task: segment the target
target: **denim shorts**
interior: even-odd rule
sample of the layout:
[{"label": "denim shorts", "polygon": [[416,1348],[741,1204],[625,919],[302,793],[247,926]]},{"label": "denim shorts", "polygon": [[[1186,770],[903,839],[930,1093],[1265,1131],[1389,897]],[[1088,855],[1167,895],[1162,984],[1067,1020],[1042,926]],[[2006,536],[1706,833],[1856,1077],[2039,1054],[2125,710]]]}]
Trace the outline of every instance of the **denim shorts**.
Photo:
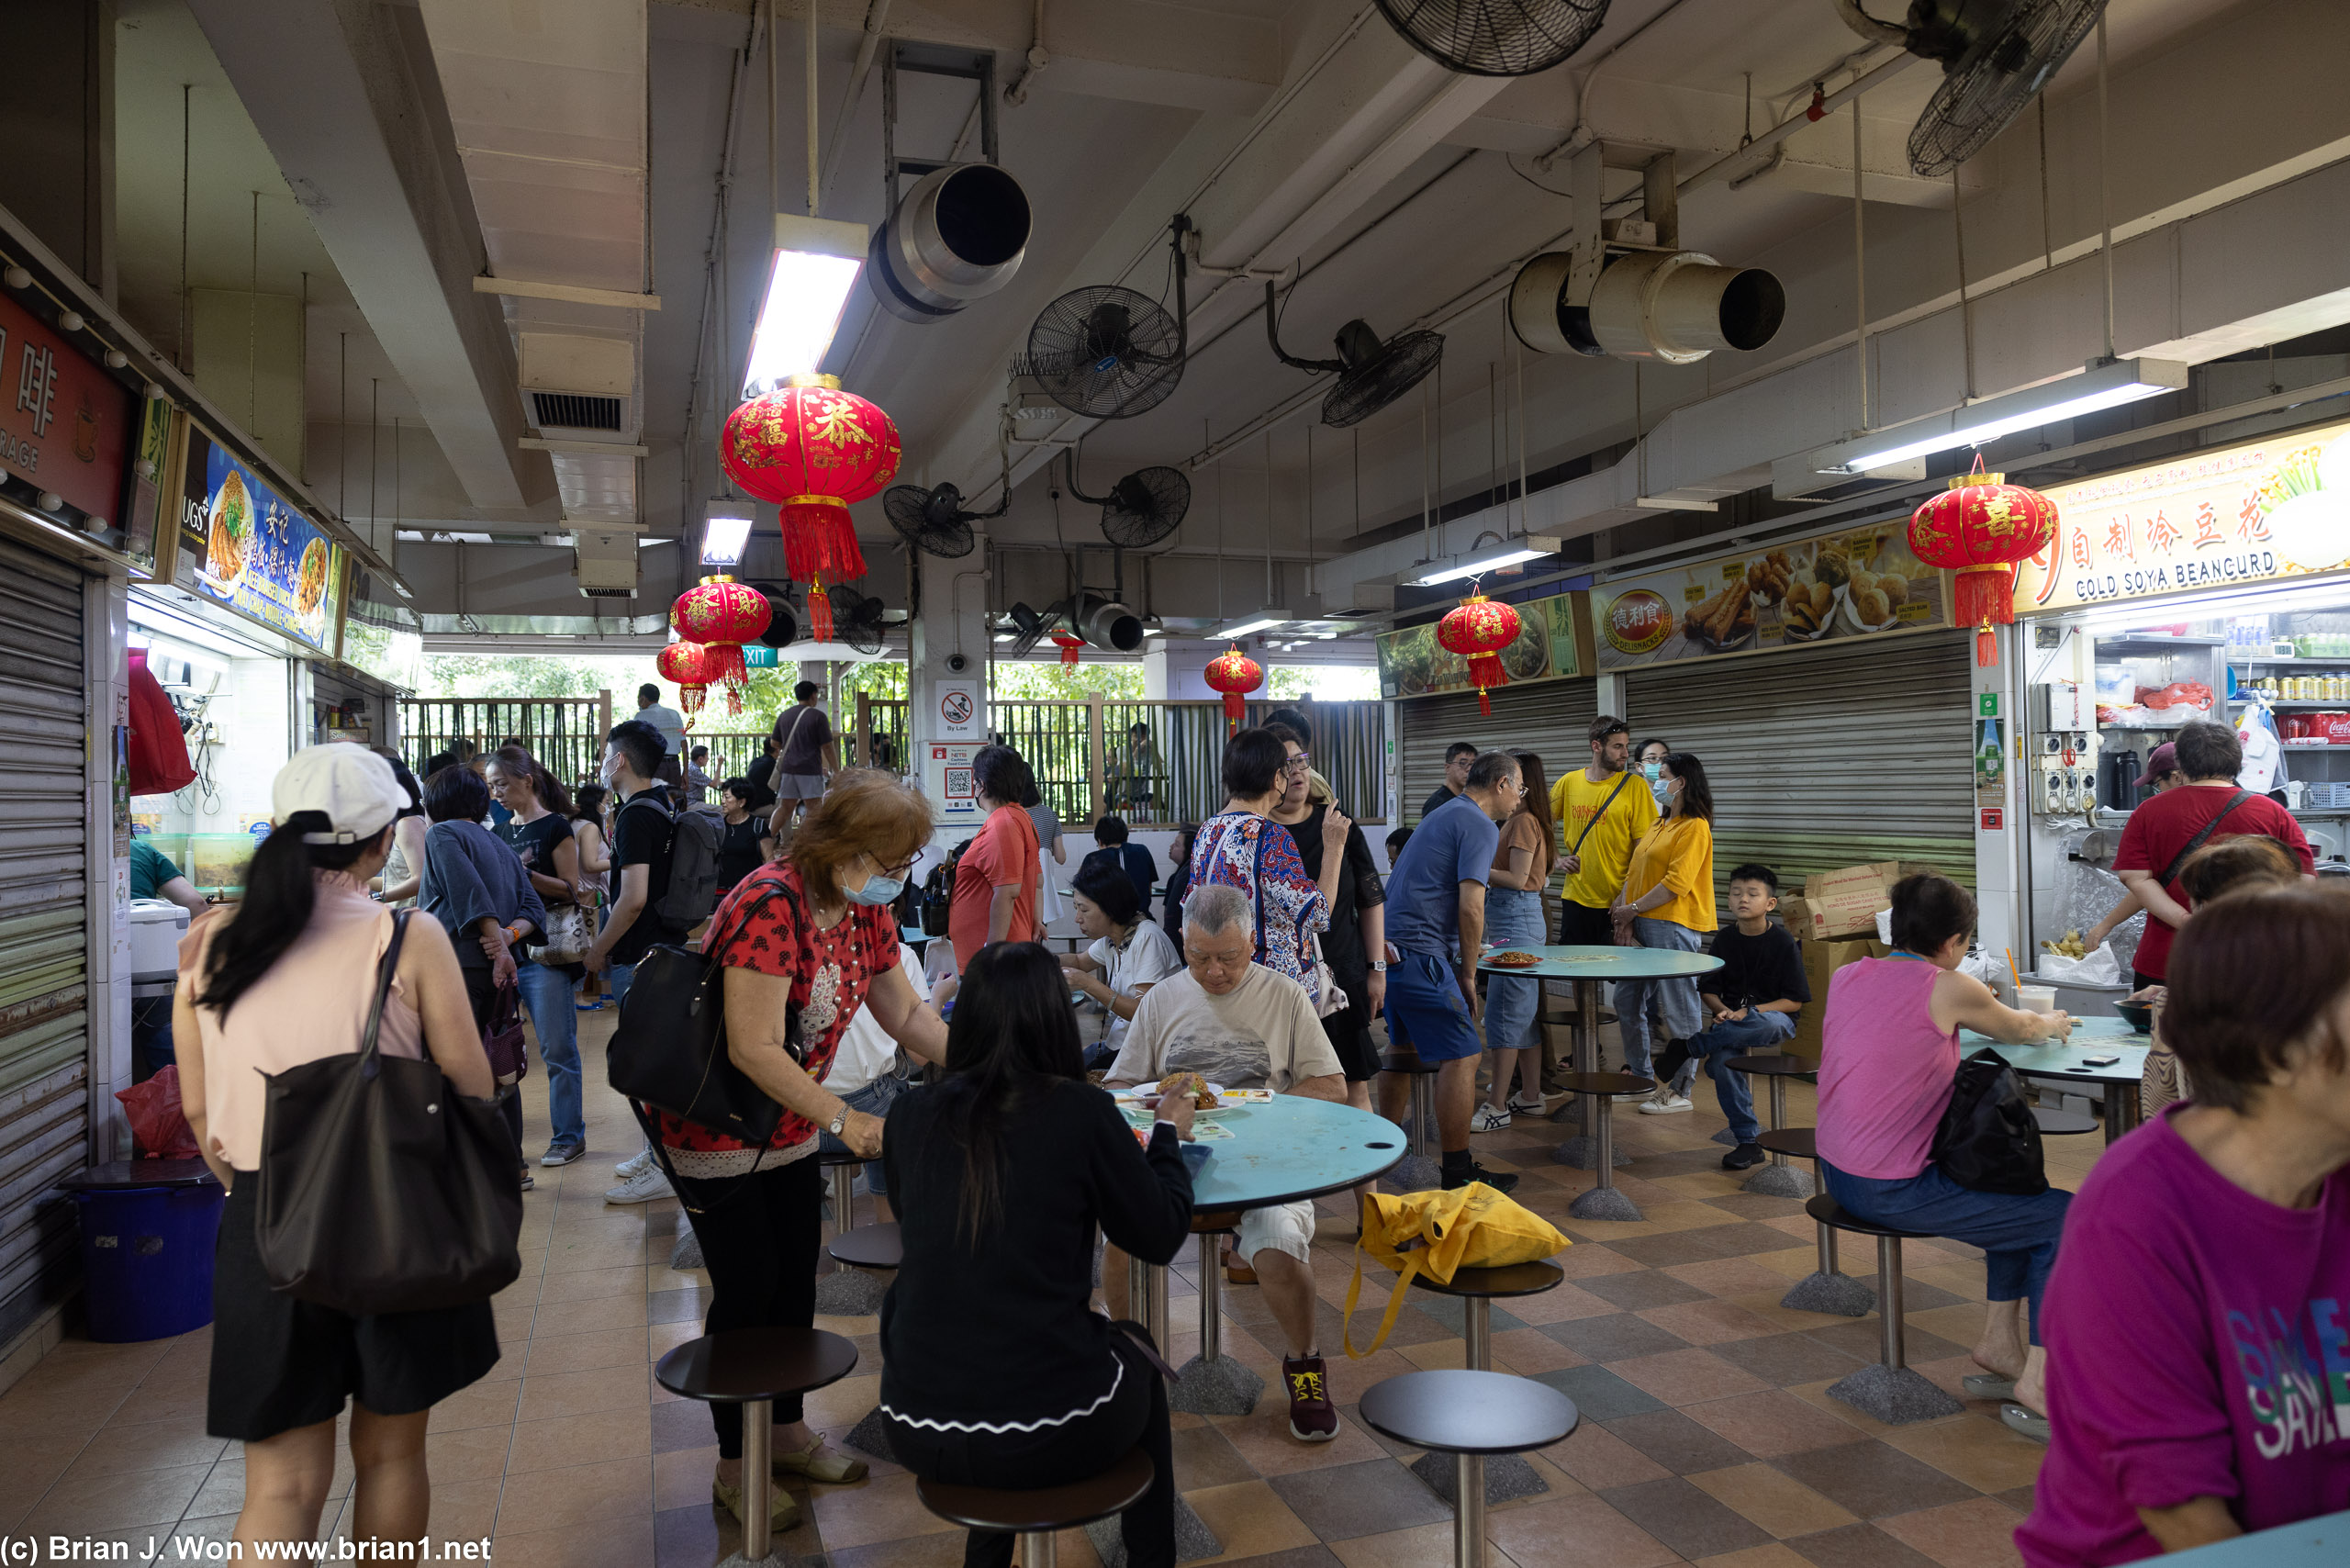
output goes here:
[{"label": "denim shorts", "polygon": [[[862,1088],[842,1097],[843,1103],[853,1110],[884,1119],[891,1103],[912,1085],[911,1080],[901,1070],[881,1075]],[[881,1161],[875,1159],[863,1163],[869,1193],[878,1197],[887,1197],[886,1179]],[[818,1128],[819,1150],[830,1153],[846,1152],[846,1145],[825,1130]]]}]

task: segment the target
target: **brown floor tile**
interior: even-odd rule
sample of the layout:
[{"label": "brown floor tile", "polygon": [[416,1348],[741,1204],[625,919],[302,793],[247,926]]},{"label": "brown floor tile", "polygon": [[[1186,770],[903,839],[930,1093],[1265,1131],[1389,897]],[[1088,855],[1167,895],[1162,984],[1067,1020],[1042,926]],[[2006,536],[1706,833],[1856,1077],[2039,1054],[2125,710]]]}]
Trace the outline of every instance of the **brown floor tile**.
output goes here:
[{"label": "brown floor tile", "polygon": [[[964,1560],[965,1531],[954,1530],[845,1549],[828,1549],[823,1559],[830,1568],[960,1568]],[[668,1554],[665,1550],[659,1568],[710,1568],[723,1553],[705,1553],[690,1559]]]},{"label": "brown floor tile", "polygon": [[504,1474],[512,1439],[512,1428],[502,1425],[489,1426],[429,1433],[426,1441],[428,1470],[437,1495],[442,1484],[493,1480]]},{"label": "brown floor tile", "polygon": [[498,1537],[558,1529],[592,1522],[649,1518],[652,1512],[652,1472],[649,1455],[550,1469],[508,1482],[501,1497],[497,1528]]},{"label": "brown floor tile", "polygon": [[647,1329],[641,1327],[623,1327],[596,1332],[535,1332],[529,1344],[527,1359],[518,1354],[512,1358],[525,1361],[525,1372],[534,1376],[643,1364],[648,1356]]},{"label": "brown floor tile", "polygon": [[1683,1230],[1653,1236],[1628,1238],[1614,1244],[1615,1250],[1648,1268],[1656,1269],[1718,1258],[1722,1255],[1699,1238],[1706,1233],[1700,1230]]},{"label": "brown floor tile", "polygon": [[1208,1562],[1231,1561],[1317,1544],[1313,1533],[1264,1480],[1232,1484],[1185,1494],[1186,1499],[1225,1550],[1223,1554]]},{"label": "brown floor tile", "polygon": [[1705,1346],[1759,1338],[1775,1332],[1774,1324],[1731,1303],[1717,1300],[1703,1300],[1667,1306],[1640,1309],[1636,1315],[1692,1344]]},{"label": "brown floor tile", "polygon": [[1659,1568],[1680,1560],[1677,1553],[1601,1498],[1590,1496],[1563,1499],[1489,1515],[1488,1537],[1521,1568]]},{"label": "brown floor tile", "polygon": [[1185,1492],[1255,1479],[1257,1473],[1218,1428],[1205,1422],[1170,1434],[1178,1491]]},{"label": "brown floor tile", "polygon": [[1426,1486],[1404,1473],[1396,1462],[1383,1455],[1360,1463],[1310,1469],[1270,1478],[1272,1490],[1323,1542],[1334,1542],[1357,1536],[1386,1533],[1449,1518],[1452,1509]]},{"label": "brown floor tile", "polygon": [[1251,1568],[1338,1568],[1342,1561],[1330,1547],[1319,1545],[1295,1548],[1233,1561]]},{"label": "brown floor tile", "polygon": [[1673,1332],[1626,1311],[1601,1316],[1585,1317],[1543,1326],[1539,1331],[1590,1361],[1606,1362],[1686,1348],[1687,1342]]},{"label": "brown floor tile", "polygon": [[1867,1362],[1846,1350],[1825,1343],[1807,1332],[1772,1334],[1715,1346],[1716,1354],[1769,1384],[1784,1387],[1846,1376]]},{"label": "brown floor tile", "polygon": [[1751,1456],[1744,1450],[1678,1410],[1667,1409],[1623,1417],[1606,1423],[1606,1428],[1672,1473],[1681,1474],[1743,1464]]},{"label": "brown floor tile", "polygon": [[612,1296],[642,1295],[645,1290],[646,1269],[640,1265],[543,1275],[538,1282],[536,1298],[542,1305]]},{"label": "brown floor tile", "polygon": [[1885,1441],[1985,1493],[1998,1493],[2031,1486],[2035,1481],[2047,1448],[2007,1428],[1992,1416],[1975,1419],[1934,1423],[1887,1433]]},{"label": "brown floor tile", "polygon": [[182,1517],[213,1467],[207,1462],[123,1473],[99,1472],[74,1477],[70,1472],[52,1485],[23,1520],[22,1528],[28,1536],[43,1537],[53,1533],[73,1536],[101,1530],[126,1530],[147,1525],[170,1525]]},{"label": "brown floor tile", "polygon": [[632,1406],[644,1402],[651,1383],[650,1374],[643,1360],[629,1364],[591,1371],[525,1376],[520,1384],[520,1421],[532,1421]]},{"label": "brown floor tile", "polygon": [[1587,1359],[1538,1328],[1525,1328],[1494,1334],[1492,1343],[1496,1370],[1506,1370],[1524,1376],[1584,1363]]},{"label": "brown floor tile", "polygon": [[1769,1543],[1771,1533],[1682,1478],[1673,1477],[1606,1491],[1601,1495],[1615,1509],[1687,1560]]},{"label": "brown floor tile", "polygon": [[1662,1271],[1711,1295],[1727,1298],[1747,1293],[1768,1291],[1783,1294],[1786,1285],[1784,1276],[1754,1261],[1751,1257],[1743,1255],[1733,1258],[1711,1257],[1699,1260],[1666,1267]]},{"label": "brown floor tile", "polygon": [[458,1392],[432,1407],[427,1429],[433,1432],[494,1425],[509,1426],[515,1418],[520,1385],[520,1380],[478,1383]]},{"label": "brown floor tile", "polygon": [[229,1445],[225,1440],[206,1436],[200,1423],[182,1419],[135,1425],[113,1425],[101,1428],[73,1457],[66,1476],[116,1474],[207,1462],[219,1459]]},{"label": "brown floor tile", "polygon": [[1862,1435],[1852,1424],[1783,1389],[1757,1393],[1684,1406],[1684,1413],[1754,1455],[1764,1458],[1852,1444]]},{"label": "brown floor tile", "polygon": [[642,1568],[655,1561],[655,1527],[648,1512],[643,1517],[610,1519],[520,1534],[499,1534],[495,1547],[498,1568]]},{"label": "brown floor tile", "polygon": [[1650,1269],[1637,1272],[1604,1277],[1585,1282],[1584,1289],[1627,1311],[1708,1299],[1706,1292],[1665,1273]]},{"label": "brown floor tile", "polygon": [[1980,1497],[1880,1519],[1878,1528],[1946,1568],[2016,1568],[2022,1562],[2012,1538],[2018,1520],[2014,1512],[1992,1497]]},{"label": "brown floor tile", "polygon": [[1803,1484],[1765,1463],[1746,1462],[1735,1466],[1690,1475],[1686,1478],[1700,1489],[1781,1540],[1840,1528],[1856,1521],[1849,1511]]},{"label": "brown floor tile", "polygon": [[1539,1326],[1613,1313],[1621,1310],[1613,1303],[1572,1282],[1566,1282],[1536,1295],[1513,1299],[1505,1304],[1510,1314],[1524,1324]]},{"label": "brown floor tile", "polygon": [[1785,1543],[1818,1568],[1935,1568],[1932,1561],[1870,1523],[1862,1522],[1828,1531],[1795,1539]]},{"label": "brown floor tile", "polygon": [[1247,1416],[1208,1417],[1211,1424],[1257,1475],[1270,1477],[1307,1470],[1334,1467],[1382,1457],[1383,1450],[1371,1434],[1352,1417],[1342,1415],[1337,1435],[1327,1442],[1308,1444],[1292,1438],[1287,1428],[1287,1402],[1269,1387],[1268,1394],[1259,1397],[1255,1412]]},{"label": "brown floor tile", "polygon": [[[1450,1523],[1426,1525],[1408,1529],[1355,1538],[1322,1550],[1345,1568],[1452,1568],[1455,1559]],[[1239,1560],[1251,1564],[1268,1564],[1292,1558],[1309,1568],[1314,1560],[1307,1555],[1315,1549],[1299,1549],[1273,1556]],[[1510,1561],[1488,1544],[1489,1568],[1504,1568]]]},{"label": "brown floor tile", "polygon": [[643,1294],[632,1294],[563,1301],[541,1301],[531,1331],[534,1338],[576,1335],[593,1332],[644,1327],[646,1320],[646,1299]]},{"label": "brown floor tile", "polygon": [[847,1486],[817,1488],[811,1495],[813,1522],[827,1548],[860,1546],[946,1531],[956,1529],[923,1507],[915,1495],[915,1482],[910,1474],[874,1478]]},{"label": "brown floor tile", "polygon": [[507,1462],[508,1473],[516,1474],[650,1456],[652,1452],[650,1406],[641,1405],[598,1411],[551,1420],[522,1420],[512,1428],[512,1448]]},{"label": "brown floor tile", "polygon": [[[1880,1352],[1881,1327],[1874,1315],[1866,1318],[1852,1319],[1807,1330],[1814,1339],[1867,1361],[1874,1361]],[[1910,1365],[1966,1354],[1966,1347],[1949,1341],[1912,1325],[1905,1325],[1905,1355]]]},{"label": "brown floor tile", "polygon": [[1980,1496],[1973,1488],[1881,1441],[1866,1441],[1842,1447],[1816,1449],[1780,1456],[1772,1461],[1781,1471],[1807,1484],[1862,1518],[1871,1519]]},{"label": "brown floor tile", "polygon": [[1668,1405],[1684,1405],[1762,1390],[1767,1385],[1709,1350],[1691,1348],[1613,1362],[1611,1369],[1633,1385]]},{"label": "brown floor tile", "polygon": [[1698,1560],[1698,1568],[1812,1568],[1807,1561],[1791,1548],[1779,1541]]},{"label": "brown floor tile", "polygon": [[1643,1267],[1608,1247],[1595,1242],[1578,1242],[1552,1259],[1571,1282],[1635,1271]]},{"label": "brown floor tile", "polygon": [[1582,1487],[1594,1492],[1662,1478],[1672,1473],[1601,1424],[1585,1420],[1568,1439],[1542,1451],[1542,1458]]}]

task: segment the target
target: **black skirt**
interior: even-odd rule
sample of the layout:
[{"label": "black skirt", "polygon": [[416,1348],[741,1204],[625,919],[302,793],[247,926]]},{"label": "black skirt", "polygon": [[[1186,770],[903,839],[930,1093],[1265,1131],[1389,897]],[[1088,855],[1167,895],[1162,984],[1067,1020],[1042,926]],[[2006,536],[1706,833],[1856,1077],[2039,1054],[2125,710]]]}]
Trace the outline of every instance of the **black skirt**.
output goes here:
[{"label": "black skirt", "polygon": [[216,1438],[257,1441],[335,1417],[352,1397],[376,1415],[394,1416],[421,1412],[486,1375],[500,1357],[494,1316],[488,1301],[450,1308],[357,1317],[273,1290],[259,1258],[255,1238],[257,1175],[239,1171],[222,1214],[216,1252],[207,1432]]}]

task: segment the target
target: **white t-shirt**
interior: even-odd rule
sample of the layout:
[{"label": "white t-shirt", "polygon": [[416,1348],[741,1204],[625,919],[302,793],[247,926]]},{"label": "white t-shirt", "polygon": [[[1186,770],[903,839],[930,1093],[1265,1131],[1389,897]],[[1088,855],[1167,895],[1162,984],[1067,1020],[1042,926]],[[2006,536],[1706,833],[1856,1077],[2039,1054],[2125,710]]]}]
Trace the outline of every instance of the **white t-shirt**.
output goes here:
[{"label": "white t-shirt", "polygon": [[677,756],[683,766],[686,746],[684,717],[676,709],[656,703],[640,709],[635,715],[636,719],[654,727],[663,735],[669,756]]},{"label": "white t-shirt", "polygon": [[1265,1088],[1285,1093],[1302,1080],[1341,1074],[1343,1069],[1302,985],[1261,965],[1253,965],[1240,983],[1224,996],[1212,996],[1187,970],[1156,985],[1143,998],[1107,1079],[1130,1082],[1153,1081],[1172,1071],[1190,1070],[1226,1088]]},{"label": "white t-shirt", "polygon": [[[878,1022],[868,1006],[860,1005],[844,1030],[822,1085],[830,1092],[845,1098],[894,1070],[898,1044]],[[923,977],[921,963],[910,947],[901,943],[899,965],[921,1001],[929,1001],[930,990]]]},{"label": "white t-shirt", "polygon": [[[1102,970],[1102,978],[1113,995],[1133,995],[1137,986],[1152,985],[1186,969],[1170,938],[1161,927],[1146,918],[1138,924],[1122,950],[1105,936],[1091,943],[1085,955]],[[1107,1025],[1102,1038],[1114,1048],[1122,1046],[1130,1024],[1105,1008]]]}]

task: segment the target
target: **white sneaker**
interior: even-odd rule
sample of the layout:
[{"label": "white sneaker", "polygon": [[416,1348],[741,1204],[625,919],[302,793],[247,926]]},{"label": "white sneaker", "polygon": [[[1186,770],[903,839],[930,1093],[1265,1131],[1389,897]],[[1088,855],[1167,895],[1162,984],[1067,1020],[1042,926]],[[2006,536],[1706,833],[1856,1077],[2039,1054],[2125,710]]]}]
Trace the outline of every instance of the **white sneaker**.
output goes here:
[{"label": "white sneaker", "polygon": [[1692,1111],[1692,1103],[1687,1097],[1668,1092],[1647,1100],[1639,1107],[1640,1114],[1661,1115]]},{"label": "white sneaker", "polygon": [[1472,1114],[1470,1129],[1472,1133],[1485,1133],[1508,1129],[1512,1125],[1511,1117],[1506,1112],[1494,1108],[1489,1103],[1480,1103]]},{"label": "white sneaker", "polygon": [[614,1204],[632,1204],[644,1203],[671,1195],[672,1188],[666,1177],[657,1167],[649,1162],[644,1168],[605,1193],[605,1202]]},{"label": "white sneaker", "polygon": [[649,1145],[636,1154],[616,1164],[614,1168],[614,1174],[625,1181],[635,1177],[644,1170],[653,1168],[655,1163]]},{"label": "white sneaker", "polygon": [[1629,1092],[1617,1094],[1611,1097],[1617,1103],[1646,1103],[1653,1095],[1655,1091]]},{"label": "white sneaker", "polygon": [[1547,1102],[1540,1096],[1514,1095],[1507,1102],[1507,1110],[1517,1114],[1539,1115],[1547,1110]]}]

